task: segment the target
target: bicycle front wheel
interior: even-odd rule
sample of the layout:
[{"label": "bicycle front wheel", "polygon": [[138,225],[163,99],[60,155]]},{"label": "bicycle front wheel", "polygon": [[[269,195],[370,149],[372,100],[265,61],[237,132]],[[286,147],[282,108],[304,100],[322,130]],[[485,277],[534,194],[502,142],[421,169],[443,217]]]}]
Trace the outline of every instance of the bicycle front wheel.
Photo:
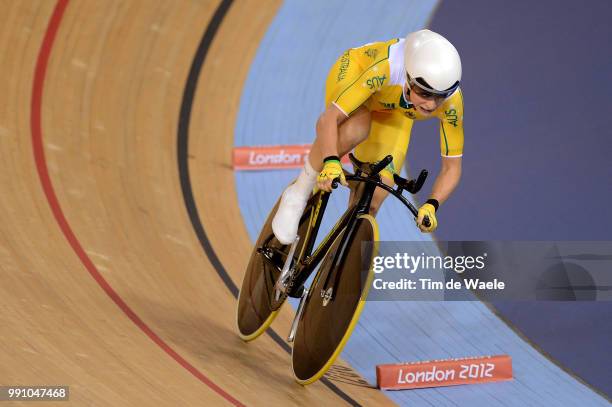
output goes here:
[{"label": "bicycle front wheel", "polygon": [[[373,274],[372,262],[378,248],[377,242],[379,237],[377,223],[372,215],[361,215],[357,218],[355,227],[347,230],[336,239],[327,254],[310,288],[303,313],[298,325],[292,353],[292,362],[294,374],[297,382],[304,385],[312,383],[322,377],[338,357],[356,325],[366,300]],[[343,240],[342,235],[347,233],[345,247],[341,247]],[[331,298],[325,296],[332,288]],[[363,242],[374,242],[369,245],[362,245]]]}]

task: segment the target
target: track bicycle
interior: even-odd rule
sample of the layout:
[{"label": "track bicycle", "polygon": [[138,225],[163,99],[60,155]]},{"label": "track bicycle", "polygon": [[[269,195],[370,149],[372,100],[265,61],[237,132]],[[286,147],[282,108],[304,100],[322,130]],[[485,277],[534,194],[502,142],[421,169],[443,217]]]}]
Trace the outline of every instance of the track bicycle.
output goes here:
[{"label": "track bicycle", "polygon": [[[322,377],[340,353],[355,327],[364,305],[373,276],[372,263],[377,253],[379,234],[375,218],[369,214],[372,198],[376,188],[384,189],[401,201],[416,219],[418,211],[403,195],[403,190],[415,194],[422,188],[428,173],[423,169],[416,180],[407,180],[394,173],[395,188],[383,183],[379,174],[394,158],[390,155],[375,163],[362,162],[349,154],[356,173],[346,173],[346,179],[354,194],[351,204],[320,244],[315,248],[315,242],[330,193],[320,190],[311,196],[300,219],[297,237],[291,245],[282,245],[275,237],[272,231],[271,223],[280,202],[280,198],[270,213],[261,231],[250,258],[238,298],[237,323],[240,337],[245,341],[254,340],[270,326],[288,296],[301,299],[288,336],[288,341],[293,342],[292,363],[294,374],[297,382],[304,385],[312,383]],[[304,283],[319,266],[311,285],[307,289]],[[331,184],[334,189],[339,185],[337,179]],[[426,217],[423,222],[427,227],[430,221]]]}]

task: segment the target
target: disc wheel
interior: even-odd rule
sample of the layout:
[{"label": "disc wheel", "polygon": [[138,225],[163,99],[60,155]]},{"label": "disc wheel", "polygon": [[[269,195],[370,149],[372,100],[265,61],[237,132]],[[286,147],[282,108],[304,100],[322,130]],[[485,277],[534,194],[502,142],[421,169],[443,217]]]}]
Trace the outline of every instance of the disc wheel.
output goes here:
[{"label": "disc wheel", "polygon": [[[283,245],[274,237],[271,224],[280,202],[279,198],[263,226],[258,239],[251,254],[238,298],[237,319],[237,326],[240,337],[245,341],[251,341],[263,333],[270,325],[279,311],[286,298],[286,294],[282,295],[279,300],[275,300],[275,293],[274,286],[290,249],[290,245]],[[298,232],[300,239],[295,252],[294,259],[300,254],[310,219],[312,209],[318,198],[318,194],[312,196],[309,200],[300,221]],[[272,263],[264,258],[264,252],[272,258]]]},{"label": "disc wheel", "polygon": [[[369,215],[359,215],[354,228],[349,228],[337,237],[321,264],[320,268],[310,288],[302,317],[299,322],[292,352],[292,362],[294,374],[297,382],[304,385],[312,383],[322,377],[338,357],[356,325],[366,300],[373,274],[372,261],[377,252],[378,227],[374,218]],[[344,247],[341,247],[344,233],[349,234]],[[331,288],[333,292],[331,299],[324,298]],[[364,246],[362,251],[362,242],[373,242]]]}]

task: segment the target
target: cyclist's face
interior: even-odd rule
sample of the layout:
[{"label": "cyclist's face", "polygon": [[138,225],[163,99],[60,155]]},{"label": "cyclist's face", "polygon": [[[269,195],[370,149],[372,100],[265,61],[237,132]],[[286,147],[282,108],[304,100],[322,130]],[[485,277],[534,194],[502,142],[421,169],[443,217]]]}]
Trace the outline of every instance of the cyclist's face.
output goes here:
[{"label": "cyclist's face", "polygon": [[412,86],[412,87],[409,93],[409,97],[410,101],[421,114],[428,115],[432,114],[444,101],[444,97],[433,96],[424,91],[417,86]]}]

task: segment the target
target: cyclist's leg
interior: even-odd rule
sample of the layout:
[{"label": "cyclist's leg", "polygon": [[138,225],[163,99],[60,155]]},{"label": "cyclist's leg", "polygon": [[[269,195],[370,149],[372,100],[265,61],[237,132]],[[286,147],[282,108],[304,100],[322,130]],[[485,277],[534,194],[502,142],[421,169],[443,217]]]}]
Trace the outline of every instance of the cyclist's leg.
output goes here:
[{"label": "cyclist's leg", "polygon": [[[384,183],[390,186],[394,186],[393,177],[393,173],[399,173],[403,164],[409,143],[413,120],[407,117],[400,110],[394,110],[389,112],[371,112],[371,119],[370,132],[367,139],[355,148],[355,155],[359,160],[369,162],[377,161],[389,154],[393,155],[393,160],[391,164],[381,172],[381,177]],[[370,214],[375,216],[380,207],[389,193],[377,187],[372,200]]]}]

